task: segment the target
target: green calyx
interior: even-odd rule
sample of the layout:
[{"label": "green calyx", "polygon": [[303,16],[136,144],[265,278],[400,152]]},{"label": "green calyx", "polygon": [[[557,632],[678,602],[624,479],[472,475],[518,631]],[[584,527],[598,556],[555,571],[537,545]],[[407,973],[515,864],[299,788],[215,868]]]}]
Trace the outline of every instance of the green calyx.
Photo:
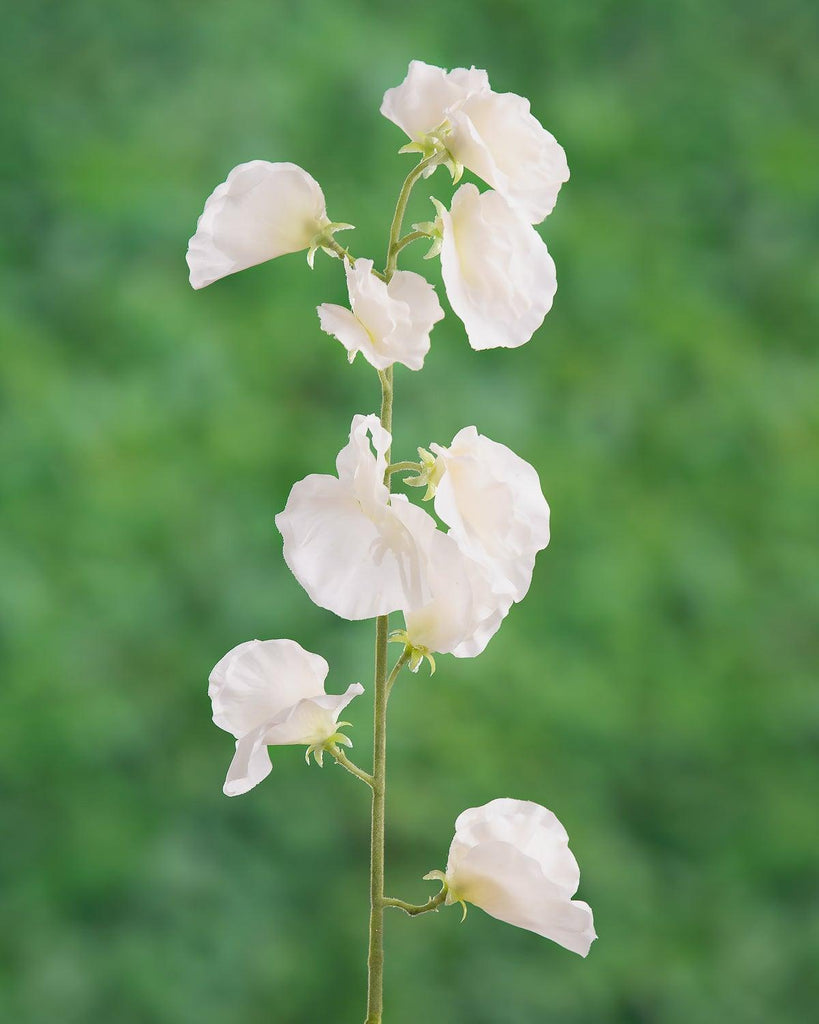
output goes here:
[{"label": "green calyx", "polygon": [[413,224],[413,229],[432,239],[432,245],[423,258],[430,259],[439,255],[443,245],[444,231],[442,215],[445,210],[444,205],[434,197],[429,197],[437,210],[435,220]]},{"label": "green calyx", "polygon": [[430,132],[407,144],[398,151],[402,154],[406,153],[419,154],[425,160],[438,156],[437,162],[429,167],[424,176],[429,176],[438,164],[443,164],[450,172],[453,184],[457,184],[463,173],[464,167],[453,155],[448,148],[447,141],[452,132],[452,126],[446,118],[442,123]]},{"label": "green calyx", "polygon": [[430,676],[436,672],[436,664],[432,652],[425,646],[413,644],[406,630],[395,630],[390,633],[388,643],[401,643],[409,654],[408,663],[411,672],[416,673],[424,659],[428,661],[430,668]]},{"label": "green calyx", "polygon": [[403,482],[409,486],[418,487],[424,486],[427,488],[422,500],[427,501],[434,498],[439,484],[445,470],[445,466],[437,457],[427,450],[419,447],[418,451],[420,462],[417,476],[413,478],[405,478]]},{"label": "green calyx", "polygon": [[307,254],[307,262],[311,269],[314,267],[315,254],[320,249],[329,256],[336,258],[348,257],[353,262],[352,255],[333,238],[335,232],[354,229],[353,225],[341,222],[330,222],[311,238]]},{"label": "green calyx", "polygon": [[[315,762],[319,767],[323,767],[323,757],[325,752],[329,752],[334,757],[333,750],[340,745],[349,748],[353,746],[352,742],[349,737],[338,731],[334,733],[321,742],[310,744],[307,748],[305,755],[305,761],[309,766],[311,754],[314,758]],[[352,727],[352,723],[346,722],[338,722],[337,726],[339,730],[345,727]]]},{"label": "green calyx", "polygon": [[445,872],[438,870],[434,870],[423,876],[423,880],[435,880],[440,881],[442,886],[441,893],[445,895],[444,904],[450,906],[456,903],[460,904],[462,911],[461,924],[466,919],[468,907],[466,901],[451,890]]}]

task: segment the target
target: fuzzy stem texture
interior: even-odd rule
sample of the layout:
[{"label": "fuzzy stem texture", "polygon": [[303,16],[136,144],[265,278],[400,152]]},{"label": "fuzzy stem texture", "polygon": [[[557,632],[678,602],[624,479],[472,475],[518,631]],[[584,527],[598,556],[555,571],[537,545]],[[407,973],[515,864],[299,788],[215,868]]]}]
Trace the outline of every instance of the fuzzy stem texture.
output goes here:
[{"label": "fuzzy stem texture", "polygon": [[385,907],[394,907],[402,910],[410,916],[415,916],[432,911],[437,910],[445,900],[447,892],[446,886],[441,891],[427,901],[427,903],[420,905],[414,905],[399,899],[393,898],[385,897],[383,902]]},{"label": "fuzzy stem texture", "polygon": [[[376,618],[372,796],[370,882],[370,918],[369,925],[367,1014],[364,1024],[381,1024],[383,1008],[383,983],[384,961],[383,924],[385,900],[384,889],[387,706],[390,684],[403,666],[401,658],[388,683],[388,657],[389,615]],[[400,191],[391,225],[384,278],[388,282],[396,269],[402,225],[411,191],[427,167],[439,161],[438,157],[430,157],[416,165],[407,176]],[[380,421],[385,430],[392,434],[393,393],[394,372],[392,366],[378,373],[381,384],[381,400]],[[391,475],[388,469],[384,477],[385,486],[390,489]],[[391,463],[389,449],[385,454],[387,466]]]}]

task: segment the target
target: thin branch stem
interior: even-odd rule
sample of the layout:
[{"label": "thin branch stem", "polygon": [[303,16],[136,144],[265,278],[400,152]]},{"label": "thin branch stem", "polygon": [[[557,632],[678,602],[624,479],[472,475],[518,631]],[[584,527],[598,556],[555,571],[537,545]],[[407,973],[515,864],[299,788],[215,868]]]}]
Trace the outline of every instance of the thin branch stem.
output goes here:
[{"label": "thin branch stem", "polygon": [[351,761],[340,747],[334,745],[328,751],[340,766],[344,767],[349,772],[363,781],[371,788],[373,787],[373,776],[362,770]]},{"label": "thin branch stem", "polygon": [[413,242],[422,239],[432,240],[429,235],[422,231],[414,230],[397,241],[394,248],[396,254]]},{"label": "thin branch stem", "polygon": [[415,916],[436,910],[444,903],[447,891],[445,887],[438,893],[429,899],[426,904],[418,905],[410,904],[402,900],[393,898],[385,897],[382,904],[386,907],[394,907],[403,911],[410,916]]},{"label": "thin branch stem", "polygon": [[401,229],[408,202],[412,189],[427,168],[435,166],[440,162],[440,154],[434,154],[419,162],[407,176],[400,191],[391,226],[387,254],[387,260],[384,273],[386,280],[389,281],[396,267]]},{"label": "thin branch stem", "polygon": [[410,659],[411,653],[411,648],[405,647],[393,668],[386,682],[386,687],[387,697],[389,697],[391,691],[401,671]]},{"label": "thin branch stem", "polygon": [[[325,247],[332,250],[339,258],[346,258],[350,261],[351,265],[355,265],[356,259],[349,250],[334,239],[331,239],[327,242]],[[385,279],[384,274],[374,268],[370,271],[383,282]]]},{"label": "thin branch stem", "polygon": [[420,463],[409,461],[403,461],[388,465],[387,469],[387,473],[390,474],[406,472],[413,472],[420,473],[423,468]]}]

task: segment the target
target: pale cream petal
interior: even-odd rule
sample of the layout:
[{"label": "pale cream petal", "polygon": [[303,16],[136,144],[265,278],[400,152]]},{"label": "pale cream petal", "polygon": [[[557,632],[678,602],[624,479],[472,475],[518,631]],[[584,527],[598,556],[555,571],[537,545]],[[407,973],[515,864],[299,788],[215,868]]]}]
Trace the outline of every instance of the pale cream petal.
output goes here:
[{"label": "pale cream petal", "polygon": [[575,893],[579,884],[580,874],[576,860],[568,847],[569,840],[565,828],[551,811],[534,802],[500,797],[480,807],[467,809],[456,819],[456,832],[450,851],[450,861],[455,865],[472,849],[482,843],[496,841],[509,843],[537,862],[544,874],[564,896],[569,897]]},{"label": "pale cream petal", "polygon": [[466,184],[455,193],[450,211],[442,211],[443,241],[441,253],[442,274],[450,304],[465,326],[470,345],[478,350],[496,347],[513,348],[525,344],[540,325],[551,307],[557,285],[554,264],[544,242],[533,228],[496,192],[479,193],[474,185]]},{"label": "pale cream petal", "polygon": [[586,903],[569,900],[544,874],[539,863],[509,843],[490,841],[477,845],[462,858],[453,877],[447,873],[447,881],[457,896],[479,907],[497,919],[543,936],[585,957],[596,936],[591,909]]},{"label": "pale cream petal", "polygon": [[263,641],[255,640],[240,644],[221,659],[210,673],[208,692],[212,703],[214,723],[238,738],[244,736],[302,698],[322,693],[329,666],[323,658],[304,649],[294,641],[285,639]]},{"label": "pale cream petal", "polygon": [[319,317],[321,329],[326,333],[335,337],[347,350],[351,357],[360,351],[366,352],[371,342],[367,331],[351,310],[338,305],[325,303],[318,306],[317,311]]},{"label": "pale cream petal", "polygon": [[322,694],[302,700],[286,710],[273,721],[268,724],[264,733],[264,742],[270,745],[288,745],[299,744],[310,745],[323,743],[336,732],[338,719],[341,712],[355,697],[363,692],[363,687],[359,684],[351,684],[344,694]]},{"label": "pale cream petal", "polygon": [[194,236],[190,239],[187,256],[191,285],[198,290],[222,277],[288,253],[308,248],[313,237],[328,224],[324,198],[320,185],[305,171],[293,163],[274,163],[257,160],[236,166],[207,200]]},{"label": "pale cream petal", "polygon": [[453,117],[453,131],[448,140],[449,149],[457,159],[501,194],[531,224],[539,223],[552,211],[562,184],[569,179],[569,170],[564,150],[531,113],[529,101],[513,93],[499,94],[490,91],[468,97]]},{"label": "pale cream petal", "polygon": [[450,533],[465,553],[486,567],[491,591],[499,595],[510,593],[514,601],[522,600],[530,584],[536,556],[549,542],[549,507],[543,495],[538,474],[532,466],[507,447],[480,434],[473,425],[458,431],[448,449],[435,443],[429,447],[437,457],[437,468],[441,474],[435,497],[435,512],[450,528]]},{"label": "pale cream petal", "polygon": [[264,740],[264,726],[254,730],[237,741],[235,753],[227,774],[222,791],[228,796],[242,795],[260,783],[273,770]]},{"label": "pale cream petal", "polygon": [[420,141],[445,121],[450,109],[462,102],[475,91],[488,88],[488,79],[485,71],[460,69],[448,73],[443,69],[415,60],[410,63],[406,78],[400,85],[386,91],[380,110],[382,114],[405,131],[412,140]]}]

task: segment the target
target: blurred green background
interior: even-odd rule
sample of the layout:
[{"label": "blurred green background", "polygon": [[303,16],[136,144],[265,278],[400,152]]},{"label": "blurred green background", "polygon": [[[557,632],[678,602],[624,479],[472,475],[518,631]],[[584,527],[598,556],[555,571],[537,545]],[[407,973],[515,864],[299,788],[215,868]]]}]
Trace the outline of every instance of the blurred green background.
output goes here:
[{"label": "blurred green background", "polygon": [[[522,93],[567,150],[573,177],[541,230],[558,264],[559,294],[542,330],[522,350],[472,353],[454,315],[437,325],[424,374],[397,373],[396,457],[472,423],[537,466],[553,512],[553,543],[539,558],[531,593],[476,662],[440,657],[437,676],[406,677],[391,703],[388,892],[415,901],[433,891],[419,876],[443,863],[458,812],[504,794],[548,805],[567,825],[600,936],[587,960],[474,912],[388,918],[387,1022],[806,1023],[817,1012],[819,704],[810,671],[816,636],[817,393],[817,136],[809,102],[819,95],[817,11],[811,0],[541,3],[537,0],[419,3],[30,0],[4,8],[1,59],[2,572],[0,1018],[22,1024],[359,1021],[363,1018],[368,826],[367,791],[335,767],[306,769],[298,749],[277,751],[273,776],[235,801],[220,794],[233,740],[211,724],[205,678],[222,653],[249,637],[292,637],[331,661],[330,689],[370,680],[372,624],[348,624],[311,605],[284,565],[273,521],[296,478],[331,469],[353,414],[377,409],[376,375],[319,330],[315,304],[345,299],[339,263],[291,256],[192,292],[183,255],[206,196],[236,163],[255,158],[298,162],[322,182],[331,218],[356,223],[352,251],[381,259],[394,198],[412,159],[396,155],[405,137],[377,113],[383,90],[402,81],[409,59],[488,68],[494,88]],[[428,195],[449,199],[448,175],[440,170],[414,198],[409,221],[429,216]],[[359,761],[369,764],[368,697],[350,706]],[[402,265],[440,276],[411,251]]]}]

